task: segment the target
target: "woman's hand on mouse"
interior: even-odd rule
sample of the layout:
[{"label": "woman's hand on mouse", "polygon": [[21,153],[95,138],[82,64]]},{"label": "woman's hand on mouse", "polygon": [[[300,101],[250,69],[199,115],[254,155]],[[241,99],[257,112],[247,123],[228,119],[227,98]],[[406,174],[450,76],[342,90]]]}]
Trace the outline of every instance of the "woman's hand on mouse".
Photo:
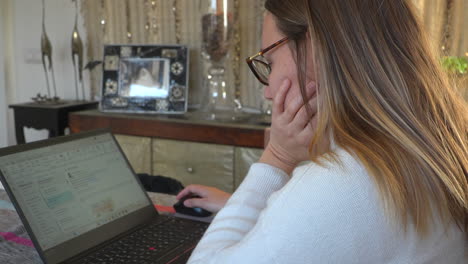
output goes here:
[{"label": "woman's hand on mouse", "polygon": [[194,207],[198,207],[214,213],[216,213],[222,209],[225,205],[231,194],[227,193],[216,188],[207,186],[199,185],[189,185],[182,190],[176,197],[179,201],[183,197],[191,194],[196,195],[202,198],[197,198],[187,199],[184,203],[185,206],[193,208]]},{"label": "woman's hand on mouse", "polygon": [[[291,89],[291,81],[286,79],[281,86],[273,99],[272,125],[271,126],[269,142],[259,161],[274,166],[290,174],[299,162],[309,160],[309,146],[313,136],[316,123],[317,103],[316,88],[314,83],[309,84],[306,89],[308,93],[307,96],[310,112],[308,112],[300,92]],[[288,102],[286,99],[287,95],[290,99]]]}]

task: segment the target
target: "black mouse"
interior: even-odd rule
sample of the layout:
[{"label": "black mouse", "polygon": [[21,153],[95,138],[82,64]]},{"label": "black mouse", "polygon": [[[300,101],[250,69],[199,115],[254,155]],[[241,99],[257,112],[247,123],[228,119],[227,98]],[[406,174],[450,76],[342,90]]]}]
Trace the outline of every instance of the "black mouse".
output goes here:
[{"label": "black mouse", "polygon": [[193,208],[187,207],[184,205],[184,201],[188,199],[195,198],[201,198],[200,196],[192,195],[191,196],[190,194],[183,197],[176,203],[173,206],[176,212],[181,214],[188,215],[196,217],[207,217],[212,215],[212,213],[204,209],[195,207]]}]

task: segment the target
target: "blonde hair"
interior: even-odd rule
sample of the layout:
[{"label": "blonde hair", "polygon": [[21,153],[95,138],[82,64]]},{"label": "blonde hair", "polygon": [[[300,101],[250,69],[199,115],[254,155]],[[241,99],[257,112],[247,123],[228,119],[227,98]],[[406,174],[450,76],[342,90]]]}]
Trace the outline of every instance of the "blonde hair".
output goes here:
[{"label": "blonde hair", "polygon": [[[466,233],[467,206],[468,146],[468,111],[466,103],[450,84],[446,75],[441,69],[434,52],[430,50],[426,37],[410,3],[406,0],[383,1],[379,0],[266,0],[265,8],[274,15],[278,28],[292,40],[292,49],[295,53],[301,89],[304,98],[305,90],[306,70],[309,64],[314,66],[319,89],[319,101],[318,124],[311,147],[331,136],[337,145],[356,155],[368,170],[378,188],[387,210],[399,219],[406,230],[409,220],[421,236],[427,234],[434,223],[433,212],[447,225],[453,221]],[[313,52],[314,62],[306,62],[308,48]],[[318,162],[321,155],[311,149],[311,159]],[[306,36],[310,36],[312,48],[308,47]]]}]

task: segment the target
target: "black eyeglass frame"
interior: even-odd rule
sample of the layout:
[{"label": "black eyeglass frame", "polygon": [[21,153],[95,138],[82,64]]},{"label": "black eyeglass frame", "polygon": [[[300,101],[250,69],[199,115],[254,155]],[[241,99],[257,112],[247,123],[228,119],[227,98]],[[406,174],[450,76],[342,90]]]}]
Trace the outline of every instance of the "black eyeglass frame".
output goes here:
[{"label": "black eyeglass frame", "polygon": [[258,63],[260,63],[266,66],[269,72],[271,72],[271,68],[269,63],[265,63],[264,61],[256,59],[257,57],[262,56],[267,52],[275,48],[290,39],[288,37],[284,37],[284,38],[261,50],[257,53],[247,58],[246,61],[249,67],[255,76],[261,83],[265,85],[269,85],[267,80],[262,80],[259,73],[257,72],[256,68],[253,64],[254,61]]}]

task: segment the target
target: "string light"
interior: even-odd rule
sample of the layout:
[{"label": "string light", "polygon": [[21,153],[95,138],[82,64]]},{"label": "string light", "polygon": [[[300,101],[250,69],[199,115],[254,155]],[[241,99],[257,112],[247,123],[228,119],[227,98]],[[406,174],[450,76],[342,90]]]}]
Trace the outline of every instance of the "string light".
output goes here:
[{"label": "string light", "polygon": [[173,13],[175,28],[175,33],[176,43],[179,44],[181,43],[181,20],[179,12],[179,5],[178,7],[179,1],[177,0],[173,0],[173,5],[172,9]]},{"label": "string light", "polygon": [[442,42],[443,46],[442,47],[442,51],[447,55],[449,54],[452,48],[451,44],[452,38],[451,32],[452,30],[452,22],[453,24],[452,17],[453,9],[454,5],[454,1],[452,0],[447,0],[445,8],[446,7],[444,15],[444,21],[442,36]]},{"label": "string light", "polygon": [[156,14],[157,10],[156,1],[152,1],[151,6],[152,4],[152,15],[153,13],[152,21],[152,33],[155,37],[156,36],[159,34],[159,28],[157,19]]},{"label": "string light", "polygon": [[145,10],[146,8],[145,17],[145,21],[146,21],[144,26],[145,32],[145,42],[148,43],[150,42],[150,36],[151,20],[150,22],[151,8],[152,6],[154,1],[145,0],[144,4]]},{"label": "string light", "polygon": [[144,27],[146,32],[145,35],[147,43],[148,42],[156,42],[156,38],[158,34],[159,28],[157,18],[157,1],[155,0],[145,0],[145,7],[148,11],[144,14],[146,14],[146,23]]},{"label": "string light", "polygon": [[234,79],[234,93],[235,99],[240,99],[241,94],[240,87],[241,83],[240,74],[240,59],[241,53],[240,32],[239,25],[237,22],[239,18],[239,0],[234,0],[233,4],[234,12],[233,10],[234,18],[234,22],[237,24],[234,24],[233,32],[234,52],[232,63]]},{"label": "string light", "polygon": [[124,3],[126,4],[126,9],[127,27],[127,37],[130,43],[132,41],[131,24],[130,6],[130,4],[129,0],[128,0]]},{"label": "string light", "polygon": [[106,41],[106,26],[107,22],[106,17],[106,5],[105,0],[101,0],[100,7],[101,17],[100,22],[102,33],[102,42],[105,43]]}]

